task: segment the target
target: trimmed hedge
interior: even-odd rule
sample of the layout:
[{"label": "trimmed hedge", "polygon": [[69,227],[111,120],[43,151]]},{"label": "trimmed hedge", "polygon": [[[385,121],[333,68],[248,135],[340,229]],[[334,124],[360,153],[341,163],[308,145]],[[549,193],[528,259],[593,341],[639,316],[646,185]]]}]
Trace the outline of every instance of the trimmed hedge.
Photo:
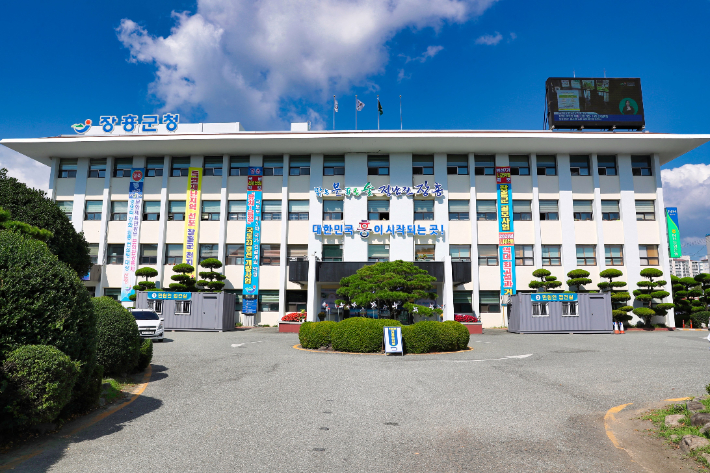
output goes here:
[{"label": "trimmed hedge", "polygon": [[153,341],[149,339],[145,339],[140,348],[140,352],[138,361],[137,370],[140,372],[144,371],[150,364],[152,360],[153,352]]},{"label": "trimmed hedge", "polygon": [[312,349],[317,349],[331,344],[331,336],[333,328],[338,324],[332,321],[325,321],[323,322],[304,322],[301,326],[299,332],[299,340],[303,348]]},{"label": "trimmed hedge", "polygon": [[422,321],[410,326],[404,327],[402,332],[405,353],[425,353],[464,350],[468,345],[470,335],[467,328],[458,322],[452,321],[441,322],[431,321]]},{"label": "trimmed hedge", "polygon": [[384,333],[383,328],[386,326],[401,326],[400,322],[396,320],[386,319],[374,319],[358,317],[349,318],[337,323],[333,328],[331,334],[331,341],[333,349],[337,351],[366,353],[377,352],[381,351],[384,338]]},{"label": "trimmed hedge", "polygon": [[15,350],[8,355],[2,366],[2,373],[7,384],[2,391],[2,404],[4,408],[0,414],[3,430],[18,427],[25,427],[54,421],[65,406],[69,403],[74,385],[78,377],[80,363],[73,361],[56,347],[43,345],[25,345]]},{"label": "trimmed hedge", "polygon": [[109,297],[100,297],[92,299],[97,318],[97,362],[103,366],[106,375],[120,375],[132,372],[138,363],[142,342],[134,316],[117,301]]},{"label": "trimmed hedge", "polygon": [[455,334],[457,342],[456,351],[461,350],[467,349],[469,344],[470,338],[470,334],[466,326],[460,323],[453,321],[446,321],[442,324],[447,324],[453,327]]}]

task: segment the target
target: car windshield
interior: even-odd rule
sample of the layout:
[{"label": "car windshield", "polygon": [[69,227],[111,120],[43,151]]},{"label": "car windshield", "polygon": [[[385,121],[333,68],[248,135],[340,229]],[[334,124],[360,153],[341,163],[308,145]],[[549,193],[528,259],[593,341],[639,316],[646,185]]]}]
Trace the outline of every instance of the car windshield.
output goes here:
[{"label": "car windshield", "polygon": [[154,312],[150,311],[134,311],[132,312],[136,320],[159,320],[159,316]]}]

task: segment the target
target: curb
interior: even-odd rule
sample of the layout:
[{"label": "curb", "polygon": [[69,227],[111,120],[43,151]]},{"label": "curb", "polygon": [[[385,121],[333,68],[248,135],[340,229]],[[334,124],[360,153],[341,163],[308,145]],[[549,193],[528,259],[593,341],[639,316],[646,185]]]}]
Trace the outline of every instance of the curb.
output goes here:
[{"label": "curb", "polygon": [[[328,351],[312,349],[307,349],[303,348],[300,344],[295,344],[292,348],[302,351],[314,353],[327,354],[357,355],[365,355],[386,356],[386,353],[364,353],[350,352],[332,351]],[[442,355],[458,353],[462,353],[471,352],[475,350],[471,347],[467,347],[469,348],[465,350],[454,351],[448,352],[436,352],[416,354],[408,354],[405,356],[415,356],[438,355]]]}]

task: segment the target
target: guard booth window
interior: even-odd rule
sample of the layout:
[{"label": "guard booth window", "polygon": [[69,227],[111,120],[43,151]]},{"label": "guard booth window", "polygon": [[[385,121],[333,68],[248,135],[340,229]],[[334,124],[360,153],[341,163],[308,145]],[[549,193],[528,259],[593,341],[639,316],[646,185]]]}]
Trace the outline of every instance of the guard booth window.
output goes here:
[{"label": "guard booth window", "polygon": [[148,309],[154,310],[158,315],[162,314],[163,310],[163,301],[161,300],[148,300],[147,303]]},{"label": "guard booth window", "polygon": [[571,301],[567,302],[562,302],[562,316],[577,316],[579,315],[578,310],[578,302],[574,302]]},{"label": "guard booth window", "polygon": [[532,302],[532,317],[545,317],[549,316],[549,308],[547,302]]},{"label": "guard booth window", "polygon": [[175,315],[189,315],[191,311],[191,301],[175,301]]}]

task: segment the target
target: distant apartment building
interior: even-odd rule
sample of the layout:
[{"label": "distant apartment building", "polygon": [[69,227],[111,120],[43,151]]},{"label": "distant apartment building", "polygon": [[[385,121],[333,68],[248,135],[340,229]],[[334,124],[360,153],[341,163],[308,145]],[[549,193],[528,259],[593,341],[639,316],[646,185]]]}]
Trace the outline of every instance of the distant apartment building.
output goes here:
[{"label": "distant apartment building", "polygon": [[688,255],[677,258],[672,258],[671,261],[670,270],[671,274],[680,278],[687,277],[694,277],[701,273],[710,273],[710,265],[708,262],[708,257],[705,256],[698,261],[692,261]]}]

